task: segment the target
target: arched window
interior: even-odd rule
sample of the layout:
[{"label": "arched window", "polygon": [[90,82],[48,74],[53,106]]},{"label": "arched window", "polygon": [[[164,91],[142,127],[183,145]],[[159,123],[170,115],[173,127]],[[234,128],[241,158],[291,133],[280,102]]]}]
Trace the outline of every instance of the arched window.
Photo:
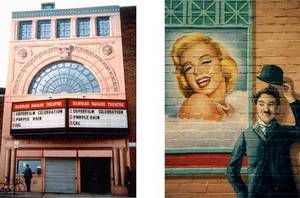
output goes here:
[{"label": "arched window", "polygon": [[37,74],[33,79],[29,88],[29,94],[46,94],[75,93],[96,93],[100,92],[99,83],[95,77],[86,67],[79,63],[73,62],[58,62],[51,64],[40,70]]}]

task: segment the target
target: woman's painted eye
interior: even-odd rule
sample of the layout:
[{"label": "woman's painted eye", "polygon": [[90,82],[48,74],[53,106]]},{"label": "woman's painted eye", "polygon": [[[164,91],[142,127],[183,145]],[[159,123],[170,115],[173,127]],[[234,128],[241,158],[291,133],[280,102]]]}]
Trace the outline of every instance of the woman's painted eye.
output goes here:
[{"label": "woman's painted eye", "polygon": [[192,69],[192,65],[189,63],[185,64],[182,68],[182,73],[185,73],[191,69]]},{"label": "woman's painted eye", "polygon": [[204,60],[203,59],[202,64],[207,64],[211,63],[211,60],[210,60],[206,59],[208,60]]},{"label": "woman's painted eye", "polygon": [[209,55],[205,55],[199,58],[201,59],[199,60],[201,64],[208,64],[212,62],[211,57]]}]

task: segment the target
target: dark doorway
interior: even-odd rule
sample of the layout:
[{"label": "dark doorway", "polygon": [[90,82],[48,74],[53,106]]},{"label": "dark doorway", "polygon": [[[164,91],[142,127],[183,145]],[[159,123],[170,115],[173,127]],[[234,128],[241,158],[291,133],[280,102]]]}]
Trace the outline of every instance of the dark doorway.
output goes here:
[{"label": "dark doorway", "polygon": [[100,194],[110,193],[110,158],[80,158],[81,168],[81,192],[94,193],[102,193]]}]

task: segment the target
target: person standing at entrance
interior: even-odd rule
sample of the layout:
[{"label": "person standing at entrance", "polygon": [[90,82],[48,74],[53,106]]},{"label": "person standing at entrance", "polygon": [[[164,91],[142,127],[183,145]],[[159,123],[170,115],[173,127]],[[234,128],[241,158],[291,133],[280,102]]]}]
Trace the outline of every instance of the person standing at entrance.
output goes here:
[{"label": "person standing at entrance", "polygon": [[133,197],[134,195],[134,178],[133,171],[129,168],[131,167],[126,166],[126,186],[128,191],[128,195],[129,197]]},{"label": "person standing at entrance", "polygon": [[31,167],[30,169],[29,164],[26,164],[26,167],[24,173],[23,171],[26,186],[27,190],[27,192],[31,192],[31,186],[32,172]]}]

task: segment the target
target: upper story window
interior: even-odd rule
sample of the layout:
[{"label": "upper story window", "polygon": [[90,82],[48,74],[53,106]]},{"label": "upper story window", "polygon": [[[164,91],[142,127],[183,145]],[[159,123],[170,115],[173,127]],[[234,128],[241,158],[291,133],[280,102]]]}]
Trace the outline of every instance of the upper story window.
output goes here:
[{"label": "upper story window", "polygon": [[97,20],[97,35],[100,36],[110,36],[110,18],[108,17],[98,17]]},{"label": "upper story window", "polygon": [[70,28],[71,22],[71,20],[69,19],[58,19],[57,22],[57,38],[65,38],[70,37],[71,31],[71,26]]},{"label": "upper story window", "polygon": [[51,20],[42,20],[38,21],[38,27],[37,38],[40,39],[49,39],[51,36]]},{"label": "upper story window", "polygon": [[19,34],[18,36],[19,40],[30,40],[32,37],[32,22],[30,21],[22,21],[20,22],[19,23]]},{"label": "upper story window", "polygon": [[90,18],[78,18],[77,21],[77,36],[80,37],[85,37],[90,36]]},{"label": "upper story window", "polygon": [[41,9],[54,9],[55,7],[55,3],[53,2],[49,3],[42,3],[41,5]]},{"label": "upper story window", "polygon": [[100,93],[100,87],[98,82],[96,78],[92,72],[87,68],[83,65],[79,63],[66,61],[56,62],[45,67],[38,72],[31,82],[29,90],[29,94],[49,94],[72,93]]}]

